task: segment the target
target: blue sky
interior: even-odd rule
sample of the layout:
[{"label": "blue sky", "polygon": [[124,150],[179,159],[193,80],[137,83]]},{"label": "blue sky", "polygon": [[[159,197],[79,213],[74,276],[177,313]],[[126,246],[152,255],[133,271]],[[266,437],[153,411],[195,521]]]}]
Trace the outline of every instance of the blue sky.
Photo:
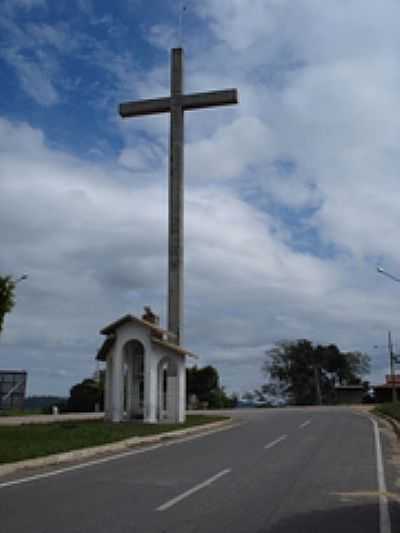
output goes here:
[{"label": "blue sky", "polygon": [[[400,274],[399,213],[398,97],[400,86],[397,23],[400,13],[397,2],[389,0],[382,6],[371,0],[334,0],[322,8],[319,0],[187,0],[183,32],[187,91],[199,91],[238,87],[241,105],[186,113],[185,268],[185,345],[201,355],[201,364],[216,364],[228,390],[242,392],[262,384],[261,367],[265,350],[278,340],[302,338],[338,344],[341,349],[368,351],[373,357],[372,382],[384,379],[387,355],[372,348],[384,344],[388,328],[398,338],[399,286],[375,273],[378,260],[395,274]],[[150,0],[103,1],[85,0],[3,0],[0,9],[0,65],[2,82],[0,104],[0,247],[0,272],[18,275],[27,271],[29,279],[18,285],[16,309],[8,317],[0,343],[1,367],[29,370],[29,392],[67,394],[69,387],[95,370],[94,355],[101,341],[99,329],[126,312],[140,313],[144,304],[151,304],[165,323],[167,264],[167,172],[168,116],[121,120],[116,110],[121,101],[169,94],[169,49],[181,42],[178,19],[181,2]]]}]

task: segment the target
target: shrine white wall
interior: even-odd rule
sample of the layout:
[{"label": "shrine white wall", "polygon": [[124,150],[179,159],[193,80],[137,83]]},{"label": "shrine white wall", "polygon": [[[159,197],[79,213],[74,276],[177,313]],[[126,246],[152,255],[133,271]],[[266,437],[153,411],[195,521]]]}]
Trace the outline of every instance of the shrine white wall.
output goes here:
[{"label": "shrine white wall", "polygon": [[[151,333],[149,329],[139,324],[129,323],[121,325],[117,330],[114,347],[107,356],[106,366],[105,417],[114,422],[121,422],[124,418],[124,392],[125,388],[124,377],[125,346],[132,340],[138,340],[144,347],[144,396],[143,421],[149,423],[155,423],[159,421],[160,411],[160,387],[159,362],[164,358],[173,362],[174,374],[169,373],[167,390],[168,422],[184,422],[185,418],[186,392],[185,388],[186,384],[185,358],[164,347],[151,342]],[[132,383],[127,386],[127,411],[128,417],[132,415],[133,410]],[[127,357],[128,376],[132,377],[132,362],[128,362]]]}]

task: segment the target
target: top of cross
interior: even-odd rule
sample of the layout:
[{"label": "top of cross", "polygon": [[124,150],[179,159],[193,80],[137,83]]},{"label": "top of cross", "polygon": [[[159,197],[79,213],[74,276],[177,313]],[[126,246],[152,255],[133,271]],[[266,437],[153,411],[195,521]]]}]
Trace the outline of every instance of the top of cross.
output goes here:
[{"label": "top of cross", "polygon": [[178,106],[185,110],[190,110],[218,106],[236,104],[238,103],[238,93],[237,89],[230,89],[199,93],[187,94],[183,94],[183,48],[173,48],[172,53],[171,78],[171,96],[123,103],[119,107],[119,112],[122,118],[170,112],[172,105]]}]

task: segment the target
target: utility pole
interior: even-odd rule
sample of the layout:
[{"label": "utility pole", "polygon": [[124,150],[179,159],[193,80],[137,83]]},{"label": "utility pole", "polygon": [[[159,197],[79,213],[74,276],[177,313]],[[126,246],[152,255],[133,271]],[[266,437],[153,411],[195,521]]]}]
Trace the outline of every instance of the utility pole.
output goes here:
[{"label": "utility pole", "polygon": [[393,347],[391,335],[391,331],[388,331],[388,348],[390,360],[390,370],[392,389],[392,402],[396,402],[397,399],[396,394],[396,380],[395,369],[394,360]]}]

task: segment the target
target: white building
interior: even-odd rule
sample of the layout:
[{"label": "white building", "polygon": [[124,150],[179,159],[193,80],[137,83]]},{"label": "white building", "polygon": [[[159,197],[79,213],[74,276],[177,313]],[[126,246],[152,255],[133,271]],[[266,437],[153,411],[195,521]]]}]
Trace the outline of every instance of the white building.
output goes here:
[{"label": "white building", "polygon": [[105,418],[114,422],[138,418],[148,423],[164,422],[173,423],[181,423],[185,421],[186,385],[186,356],[196,357],[187,350],[173,343],[170,339],[171,335],[159,326],[159,318],[146,308],[146,313],[140,318],[128,314],[102,329],[100,333],[107,336],[97,355],[97,359],[106,363],[105,395]]}]

